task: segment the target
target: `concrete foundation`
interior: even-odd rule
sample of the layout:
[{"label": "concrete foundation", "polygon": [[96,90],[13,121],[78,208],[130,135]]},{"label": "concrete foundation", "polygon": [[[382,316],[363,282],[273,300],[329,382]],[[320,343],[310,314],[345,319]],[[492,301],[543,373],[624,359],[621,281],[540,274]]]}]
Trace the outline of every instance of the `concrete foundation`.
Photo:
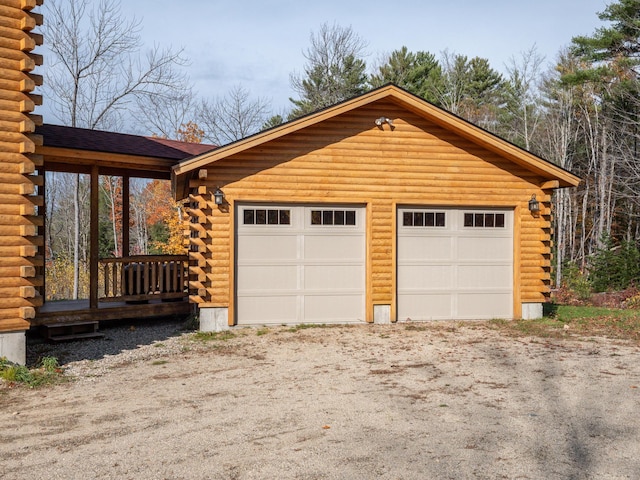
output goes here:
[{"label": "concrete foundation", "polygon": [[0,357],[5,357],[10,361],[22,365],[26,365],[26,336],[24,331],[17,332],[8,332],[0,333]]},{"label": "concrete foundation", "polygon": [[543,318],[543,303],[522,303],[522,319],[529,320]]},{"label": "concrete foundation", "polygon": [[199,311],[200,331],[205,332],[218,332],[230,329],[229,328],[228,321],[228,308],[224,307],[215,307],[211,308],[200,308]]},{"label": "concrete foundation", "polygon": [[375,324],[391,324],[390,314],[391,310],[390,309],[390,305],[373,305],[374,321]]}]

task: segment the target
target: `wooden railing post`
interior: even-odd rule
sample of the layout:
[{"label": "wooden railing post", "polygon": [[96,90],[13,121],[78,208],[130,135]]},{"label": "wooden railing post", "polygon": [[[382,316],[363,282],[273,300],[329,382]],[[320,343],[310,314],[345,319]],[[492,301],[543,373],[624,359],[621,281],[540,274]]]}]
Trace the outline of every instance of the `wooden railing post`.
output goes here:
[{"label": "wooden railing post", "polygon": [[129,257],[130,225],[130,179],[126,174],[122,180],[122,250],[121,252],[123,257]]},{"label": "wooden railing post", "polygon": [[91,170],[90,191],[90,260],[89,271],[90,275],[89,288],[90,292],[89,299],[90,308],[98,308],[98,296],[99,242],[99,171],[97,165],[93,165]]}]

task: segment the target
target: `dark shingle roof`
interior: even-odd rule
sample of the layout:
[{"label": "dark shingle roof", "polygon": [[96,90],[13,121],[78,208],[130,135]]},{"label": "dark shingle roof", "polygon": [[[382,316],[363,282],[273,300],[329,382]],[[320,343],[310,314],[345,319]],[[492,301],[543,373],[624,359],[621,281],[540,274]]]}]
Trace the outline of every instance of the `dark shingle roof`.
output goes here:
[{"label": "dark shingle roof", "polygon": [[181,160],[213,150],[218,147],[212,145],[191,143],[165,139],[87,129],[46,124],[36,128],[36,134],[43,135],[44,147],[56,147],[141,156],[146,156],[176,160]]}]

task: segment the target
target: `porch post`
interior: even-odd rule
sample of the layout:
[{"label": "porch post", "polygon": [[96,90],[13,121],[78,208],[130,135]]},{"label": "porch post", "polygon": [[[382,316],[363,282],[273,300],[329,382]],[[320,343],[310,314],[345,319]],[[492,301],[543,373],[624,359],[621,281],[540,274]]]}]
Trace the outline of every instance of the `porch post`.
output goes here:
[{"label": "porch post", "polygon": [[99,170],[97,165],[93,165],[91,172],[90,199],[90,282],[90,291],[89,304],[91,309],[98,309],[98,272],[99,250]]},{"label": "porch post", "polygon": [[47,196],[46,191],[48,186],[47,183],[47,174],[44,165],[38,167],[39,172],[42,177],[42,184],[38,189],[38,195],[42,197],[42,205],[38,207],[38,216],[44,220],[41,228],[40,226],[41,233],[43,240],[42,247],[40,247],[42,254],[43,261],[42,266],[37,269],[38,273],[42,278],[42,284],[36,288],[45,304],[46,300],[46,261],[48,253],[47,249],[51,246],[48,243],[49,239],[47,233],[48,226],[47,223],[47,204],[46,200]]},{"label": "porch post", "polygon": [[122,232],[121,236],[122,240],[122,256],[125,257],[129,256],[130,252],[129,250],[130,228],[130,177],[127,175],[123,175],[122,186]]}]

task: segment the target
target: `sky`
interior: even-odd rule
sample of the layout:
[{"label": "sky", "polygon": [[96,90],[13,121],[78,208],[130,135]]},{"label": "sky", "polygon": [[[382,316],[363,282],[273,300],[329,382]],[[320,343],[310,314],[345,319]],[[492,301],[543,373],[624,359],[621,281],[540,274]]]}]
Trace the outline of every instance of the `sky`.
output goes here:
[{"label": "sky", "polygon": [[366,1],[338,0],[307,1],[303,0],[206,0],[195,2],[180,0],[122,0],[122,10],[129,15],[135,15],[141,22],[143,39],[150,48],[155,44],[165,47],[184,48],[184,55],[190,60],[189,75],[201,99],[223,96],[238,84],[250,91],[251,95],[271,102],[274,114],[290,109],[289,98],[295,95],[290,86],[290,74],[303,72],[305,61],[303,53],[310,43],[310,35],[324,23],[350,27],[368,44],[367,64],[376,64],[382,55],[405,46],[411,51],[428,51],[439,57],[443,51],[488,59],[493,68],[504,73],[506,64],[534,46],[547,62],[553,62],[561,48],[568,46],[574,36],[591,34],[604,24],[597,16],[612,0],[403,0],[370,0]]}]

